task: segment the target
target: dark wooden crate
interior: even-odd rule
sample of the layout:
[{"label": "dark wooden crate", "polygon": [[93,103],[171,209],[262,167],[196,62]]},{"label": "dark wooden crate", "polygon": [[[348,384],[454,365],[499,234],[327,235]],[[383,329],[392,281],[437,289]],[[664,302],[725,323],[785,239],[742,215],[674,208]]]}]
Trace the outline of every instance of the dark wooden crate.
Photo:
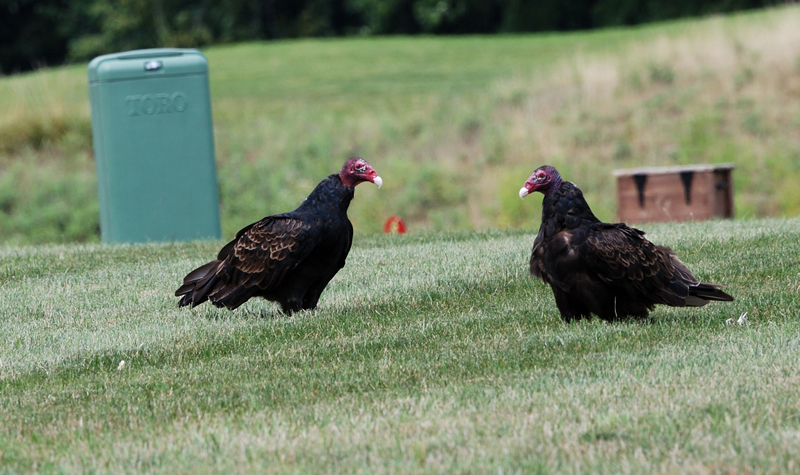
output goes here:
[{"label": "dark wooden crate", "polygon": [[734,164],[720,164],[718,165],[694,165],[667,167],[651,167],[617,170],[613,172],[617,180],[618,217],[620,221],[633,223],[703,220],[715,218],[733,218],[732,173]]}]

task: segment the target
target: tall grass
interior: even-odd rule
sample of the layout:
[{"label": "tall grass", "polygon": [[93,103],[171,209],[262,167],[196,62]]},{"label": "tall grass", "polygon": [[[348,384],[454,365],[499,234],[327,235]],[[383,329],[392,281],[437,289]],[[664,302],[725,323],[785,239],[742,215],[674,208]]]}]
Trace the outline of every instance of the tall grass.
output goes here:
[{"label": "tall grass", "polygon": [[[736,217],[793,216],[800,213],[800,193],[795,185],[800,177],[800,40],[800,7],[790,6],[758,12],[588,33],[488,37],[340,39],[252,43],[208,49],[224,236],[264,215],[293,209],[324,176],[336,170],[349,155],[363,155],[385,178],[386,187],[379,192],[359,189],[350,214],[360,235],[377,232],[390,214],[403,215],[412,230],[515,228],[533,225],[515,194],[521,183],[536,166],[549,162],[582,187],[603,219],[615,219],[612,169],[632,166],[734,162]],[[0,234],[6,242],[97,240],[97,217],[86,212],[71,224],[77,231],[66,235],[55,218],[34,222],[34,216],[57,216],[56,203],[68,203],[70,209],[95,210],[85,69],[76,66],[0,79],[0,179],[5,182],[0,212]],[[42,174],[34,163],[53,171]]]},{"label": "tall grass", "polygon": [[[346,266],[325,290],[317,310],[284,317],[271,302],[251,301],[235,312],[206,306],[178,309],[172,292],[186,272],[216,252],[219,242],[131,246],[61,245],[0,248],[0,391],[0,471],[11,473],[95,472],[100,473],[496,473],[615,473],[736,472],[785,473],[797,471],[800,424],[797,317],[800,306],[800,222],[797,218],[647,226],[648,235],[657,243],[671,246],[701,279],[725,284],[737,301],[692,309],[657,308],[648,322],[604,324],[596,320],[562,324],[549,289],[527,275],[527,260],[534,235],[531,231],[420,233],[414,235],[358,237]],[[748,325],[725,324],[747,312]],[[528,214],[539,205],[526,201]]]}]

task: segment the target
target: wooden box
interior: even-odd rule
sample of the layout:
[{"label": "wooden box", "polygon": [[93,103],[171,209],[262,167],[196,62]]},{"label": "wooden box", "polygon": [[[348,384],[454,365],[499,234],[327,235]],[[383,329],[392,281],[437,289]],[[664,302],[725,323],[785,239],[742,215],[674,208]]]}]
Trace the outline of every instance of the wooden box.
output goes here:
[{"label": "wooden box", "polygon": [[667,167],[649,167],[617,170],[613,172],[617,181],[617,193],[618,217],[620,221],[634,223],[702,220],[733,217],[732,174],[734,164],[720,164],[718,165],[694,165]]}]

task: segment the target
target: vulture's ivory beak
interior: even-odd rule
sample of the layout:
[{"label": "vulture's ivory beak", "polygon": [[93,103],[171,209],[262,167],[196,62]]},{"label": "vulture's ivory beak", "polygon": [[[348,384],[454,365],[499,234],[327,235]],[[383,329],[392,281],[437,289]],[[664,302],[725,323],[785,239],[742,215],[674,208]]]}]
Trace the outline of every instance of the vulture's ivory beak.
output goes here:
[{"label": "vulture's ivory beak", "polygon": [[521,199],[524,199],[529,193],[529,192],[526,187],[522,187],[519,192],[519,195]]},{"label": "vulture's ivory beak", "polygon": [[377,176],[371,181],[380,189],[382,185],[382,180],[380,176]]}]

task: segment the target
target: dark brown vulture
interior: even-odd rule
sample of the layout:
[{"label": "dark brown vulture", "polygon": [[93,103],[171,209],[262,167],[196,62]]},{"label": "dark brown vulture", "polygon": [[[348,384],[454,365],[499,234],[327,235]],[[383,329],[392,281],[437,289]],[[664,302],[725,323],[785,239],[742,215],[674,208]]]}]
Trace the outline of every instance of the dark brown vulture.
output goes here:
[{"label": "dark brown vulture", "polygon": [[544,195],[541,227],[533,245],[529,272],[551,286],[563,321],[569,322],[574,319],[589,318],[594,314],[607,321],[621,320],[629,317],[644,318],[656,303],[677,307],[700,307],[712,300],[732,301],[733,297],[722,291],[719,285],[699,281],[668,247],[654,245],[644,237],[644,232],[621,223],[605,223],[596,218],[579,189],[573,183],[563,181],[557,170],[549,165],[537,169],[529,178],[519,193],[521,199],[536,190]]},{"label": "dark brown vulture", "polygon": [[234,310],[252,297],[258,296],[279,303],[283,312],[287,314],[302,310],[315,308],[322,292],[331,279],[344,265],[352,243],[353,229],[347,215],[348,207],[354,196],[355,186],[364,181],[372,182],[380,188],[382,181],[375,170],[363,159],[355,157],[346,161],[339,174],[333,174],[322,180],[298,208],[291,212],[267,217],[240,230],[234,239],[222,248],[216,259],[190,272],[175,293],[180,299],[179,306],[196,306],[208,300],[216,306]]}]

